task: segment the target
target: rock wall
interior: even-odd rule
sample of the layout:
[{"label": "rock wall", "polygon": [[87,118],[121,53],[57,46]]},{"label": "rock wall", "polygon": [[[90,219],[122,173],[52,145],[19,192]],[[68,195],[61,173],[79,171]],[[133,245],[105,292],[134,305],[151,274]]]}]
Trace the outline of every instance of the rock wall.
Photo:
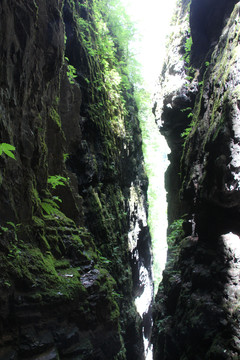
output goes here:
[{"label": "rock wall", "polygon": [[168,194],[168,218],[169,222],[168,237],[169,248],[167,265],[157,294],[154,315],[153,341],[154,345],[154,359],[169,360],[240,359],[239,316],[240,241],[239,214],[240,205],[239,198],[239,58],[240,3],[236,1],[193,1],[179,1],[173,22],[174,30],[169,39],[168,54],[160,78],[159,90],[154,108],[157,122],[171,149],[170,159],[171,163],[166,174],[166,187]]},{"label": "rock wall", "polygon": [[[0,267],[1,271],[0,288],[0,360],[21,359],[81,359],[85,360],[143,359],[142,323],[134,304],[134,297],[141,292],[138,277],[138,267],[129,250],[144,248],[149,273],[151,273],[150,240],[146,221],[146,207],[145,198],[147,183],[142,164],[141,137],[134,100],[128,95],[132,92],[130,84],[123,98],[117,97],[117,85],[101,87],[98,82],[102,73],[103,58],[90,54],[83,36],[83,26],[88,22],[94,31],[93,2],[66,0],[59,1],[55,0],[1,0],[0,8],[0,142],[15,145],[15,160],[3,153],[0,157]],[[134,244],[129,244],[128,233],[138,226],[139,235]]]}]

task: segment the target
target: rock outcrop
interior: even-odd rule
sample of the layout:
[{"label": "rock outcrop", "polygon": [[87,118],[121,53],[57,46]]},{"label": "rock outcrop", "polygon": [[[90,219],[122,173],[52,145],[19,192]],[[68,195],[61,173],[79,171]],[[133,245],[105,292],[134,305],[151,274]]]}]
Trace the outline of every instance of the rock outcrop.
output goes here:
[{"label": "rock outcrop", "polygon": [[[115,60],[103,58],[97,53],[92,54],[90,50],[99,49],[101,45],[98,41],[95,21],[102,21],[102,31],[109,33],[103,20],[93,16],[96,2],[65,0],[1,0],[0,5],[0,135],[1,143],[11,144],[16,147],[15,160],[3,153],[0,157],[0,267],[1,271],[0,288],[0,360],[21,359],[79,359],[86,360],[143,359],[142,323],[134,304],[134,297],[141,291],[130,251],[144,248],[149,274],[151,270],[149,246],[150,239],[146,222],[146,197],[147,181],[142,164],[141,138],[135,102],[129,94],[132,90],[130,84],[123,95],[119,96],[118,78],[111,67]],[[129,246],[128,233],[138,225],[141,235],[133,245]],[[102,75],[104,66],[110,71],[107,75]],[[117,55],[121,61],[121,51]]]},{"label": "rock outcrop", "polygon": [[169,246],[168,261],[156,299],[153,336],[154,350],[154,359],[168,360],[227,359],[240,359],[239,319],[240,241],[239,213],[240,209],[239,194],[239,83],[240,79],[239,70],[239,36],[240,22],[239,1],[179,1],[174,21],[174,31],[169,40],[168,55],[160,79],[160,90],[156,97],[155,110],[157,122],[171,149],[170,159],[171,163],[166,175],[166,186],[168,194]]}]

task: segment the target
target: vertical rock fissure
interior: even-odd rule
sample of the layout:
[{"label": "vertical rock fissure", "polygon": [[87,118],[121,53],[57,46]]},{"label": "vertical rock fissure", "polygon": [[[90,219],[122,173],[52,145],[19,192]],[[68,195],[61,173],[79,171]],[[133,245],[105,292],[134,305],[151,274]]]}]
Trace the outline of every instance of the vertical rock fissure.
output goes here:
[{"label": "vertical rock fissure", "polygon": [[131,254],[131,264],[133,275],[133,293],[137,310],[141,317],[142,321],[142,333],[144,348],[144,354],[142,354],[143,359],[146,359],[149,351],[152,322],[152,317],[151,313],[153,297],[152,264],[152,259],[151,240],[147,223],[147,217],[146,208],[147,210],[146,200],[141,192],[139,187],[135,187],[131,186],[130,204],[130,231],[128,235],[129,247]]}]

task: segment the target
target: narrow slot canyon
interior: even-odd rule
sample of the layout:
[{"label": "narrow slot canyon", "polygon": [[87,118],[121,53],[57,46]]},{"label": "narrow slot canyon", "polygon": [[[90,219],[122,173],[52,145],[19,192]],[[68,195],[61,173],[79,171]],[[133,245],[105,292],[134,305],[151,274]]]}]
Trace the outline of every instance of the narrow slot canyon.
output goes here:
[{"label": "narrow slot canyon", "polygon": [[166,4],[159,0],[78,0],[0,0],[0,301],[0,360],[240,360],[240,354],[240,105],[240,2],[236,0],[170,0]]}]

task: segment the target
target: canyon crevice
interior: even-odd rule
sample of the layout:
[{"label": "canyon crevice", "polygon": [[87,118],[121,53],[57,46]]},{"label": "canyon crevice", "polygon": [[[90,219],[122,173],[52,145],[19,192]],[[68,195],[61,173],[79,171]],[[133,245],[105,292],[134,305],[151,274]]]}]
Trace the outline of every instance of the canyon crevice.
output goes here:
[{"label": "canyon crevice", "polygon": [[[143,333],[148,340],[152,334],[154,360],[236,360],[240,358],[240,284],[240,196],[240,2],[233,0],[178,0],[172,21],[173,31],[168,37],[167,54],[160,76],[153,107],[156,121],[170,148],[170,164],[165,177],[168,206],[168,252],[166,268],[156,297],[142,317],[137,312],[134,300],[144,292],[143,276],[152,282],[152,250],[147,218],[148,209],[147,196],[148,180],[145,173],[137,102],[135,97],[134,76],[128,68],[129,40],[132,36],[130,23],[124,28],[124,14],[115,7],[117,2],[104,0],[0,0],[0,306],[0,360],[141,360],[145,359]],[[153,310],[153,331],[151,328]]]}]

